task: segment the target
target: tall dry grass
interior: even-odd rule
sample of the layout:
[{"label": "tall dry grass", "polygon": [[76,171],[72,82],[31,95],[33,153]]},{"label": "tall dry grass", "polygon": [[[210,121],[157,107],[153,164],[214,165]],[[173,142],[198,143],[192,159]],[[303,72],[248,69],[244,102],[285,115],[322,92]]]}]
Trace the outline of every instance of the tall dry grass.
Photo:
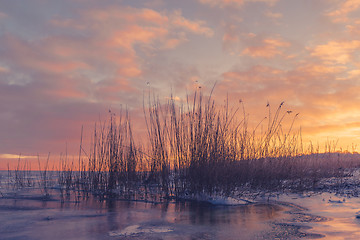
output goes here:
[{"label": "tall dry grass", "polygon": [[[246,187],[271,190],[292,187],[299,189],[315,188],[320,179],[331,176],[342,177],[346,174],[345,170],[353,163],[342,161],[333,154],[336,148],[333,144],[328,144],[326,153],[321,153],[311,145],[306,149],[303,144],[300,130],[294,130],[294,124],[298,115],[284,109],[284,102],[280,103],[274,111],[268,103],[268,113],[262,120],[255,124],[249,121],[243,102],[239,102],[237,106],[230,106],[227,98],[224,105],[217,105],[211,94],[205,97],[201,91],[195,91],[192,97],[188,96],[185,102],[177,103],[172,96],[165,103],[150,95],[144,103],[144,118],[147,129],[146,138],[139,140],[134,139],[129,111],[122,112],[117,116],[111,113],[108,121],[96,123],[91,147],[88,153],[80,146],[80,151],[84,156],[79,158],[80,171],[76,174],[72,174],[72,170],[65,165],[62,174],[62,183],[85,192],[92,192],[98,195],[107,196],[119,195],[123,197],[148,199],[154,191],[156,196],[177,198],[201,194],[211,195],[218,194],[229,196]],[[285,118],[290,123],[287,129],[282,129]],[[255,126],[251,130],[249,125]]]},{"label": "tall dry grass", "polygon": [[[211,95],[205,98],[201,92],[195,92],[192,99],[187,98],[186,103],[179,106],[172,97],[167,103],[163,104],[159,101],[149,101],[145,115],[148,131],[149,141],[151,145],[149,152],[153,159],[151,171],[157,173],[160,178],[159,183],[163,186],[165,193],[169,193],[169,180],[171,174],[172,194],[176,195],[191,194],[210,194],[218,193],[228,195],[241,185],[248,183],[255,185],[272,185],[275,180],[286,178],[287,171],[284,167],[285,163],[300,154],[299,134],[292,132],[292,123],[287,132],[283,132],[281,124],[285,117],[292,113],[288,111],[282,112],[283,102],[279,105],[272,117],[269,109],[267,128],[264,132],[259,133],[257,127],[249,131],[248,122],[248,117],[241,101],[237,107],[230,108],[227,99],[224,106],[217,106]],[[257,125],[262,125],[265,119]],[[293,123],[297,116],[293,117]]]},{"label": "tall dry grass", "polygon": [[[327,143],[325,152],[321,152],[311,144],[306,148],[302,142],[301,131],[294,127],[298,115],[284,109],[284,103],[280,103],[274,110],[270,104],[266,106],[268,111],[265,117],[257,122],[251,122],[242,101],[232,106],[226,98],[224,105],[217,105],[211,93],[205,97],[201,91],[195,91],[192,97],[188,96],[184,102],[178,102],[171,96],[165,103],[150,95],[144,103],[144,120],[148,131],[139,139],[135,139],[129,113],[126,109],[115,116],[111,111],[108,121],[95,123],[90,150],[84,150],[81,137],[78,163],[79,169],[75,172],[73,163],[68,163],[66,155],[60,166],[58,182],[64,192],[74,191],[78,196],[91,193],[102,198],[118,196],[130,199],[152,199],[162,197],[172,197],[179,198],[201,194],[229,196],[244,189],[280,190],[284,188],[305,189],[316,188],[321,179],[331,177],[342,179],[351,172],[348,171],[360,165],[352,159],[340,159],[344,154],[336,154],[336,143]],[[17,185],[23,184],[24,172],[17,168],[15,172]],[[40,175],[46,180],[47,174],[46,168]],[[287,128],[283,128],[285,119],[289,123]],[[45,190],[49,187],[44,185]]]}]

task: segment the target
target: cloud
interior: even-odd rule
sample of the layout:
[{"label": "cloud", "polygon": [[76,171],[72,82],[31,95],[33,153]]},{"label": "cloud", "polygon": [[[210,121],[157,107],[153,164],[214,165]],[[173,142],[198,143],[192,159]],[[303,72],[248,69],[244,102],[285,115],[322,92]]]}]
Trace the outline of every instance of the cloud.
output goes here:
[{"label": "cloud", "polygon": [[[286,102],[285,106],[295,113],[300,112],[299,122],[308,136],[321,134],[315,128],[337,132],[325,127],[347,125],[350,129],[360,115],[359,83],[360,51],[359,30],[360,23],[353,9],[360,8],[352,1],[338,1],[337,9],[328,13],[332,20],[346,19],[345,24],[327,24],[320,11],[327,3],[317,3],[304,20],[302,8],[285,15],[285,1],[245,0],[198,0],[202,3],[179,2],[175,6],[165,1],[140,7],[140,2],[125,6],[125,2],[111,4],[92,1],[75,2],[70,0],[61,5],[67,10],[56,9],[54,3],[47,3],[41,8],[28,8],[31,13],[22,17],[22,12],[10,10],[11,0],[0,9],[8,16],[1,17],[0,50],[0,131],[4,140],[0,147],[0,153],[34,155],[34,151],[64,152],[65,142],[72,146],[78,146],[81,125],[91,126],[98,118],[99,112],[105,119],[109,108],[116,109],[126,105],[132,111],[131,115],[138,129],[146,128],[139,122],[143,115],[141,110],[143,93],[151,89],[163,99],[162,94],[166,96],[171,92],[179,99],[184,99],[186,90],[191,92],[201,86],[205,93],[217,79],[218,84],[215,90],[220,104],[228,91],[230,99],[243,99],[252,119],[261,119],[268,113],[266,107],[268,100],[273,108],[282,101]],[[280,18],[285,25],[274,24]]]},{"label": "cloud", "polygon": [[[106,6],[102,8],[93,9],[81,10],[82,19],[87,19],[96,22],[101,25],[106,22],[117,22],[121,25],[123,23],[118,20],[124,20],[123,24],[136,23],[146,23],[146,25],[151,24],[162,25],[168,23],[168,17],[154,10],[145,8],[136,8],[125,6]],[[112,28],[111,26],[108,27]]]},{"label": "cloud", "polygon": [[48,53],[44,48],[43,42],[39,43],[31,43],[25,40],[19,38],[13,35],[8,34],[3,36],[0,40],[6,48],[3,52],[4,56],[2,61],[10,61],[25,70],[39,71],[43,72],[54,73],[61,73],[70,71],[74,71],[79,69],[87,67],[85,63],[79,61],[68,59],[64,60],[64,59],[57,58]]},{"label": "cloud", "polygon": [[246,0],[249,2],[262,2],[272,6],[272,5],[276,4],[279,0]]},{"label": "cloud", "polygon": [[305,72],[310,75],[314,75],[312,76],[319,75],[324,75],[322,76],[329,74],[333,75],[336,74],[343,73],[347,68],[343,66],[331,66],[319,63],[314,62],[310,62],[303,65],[298,66],[298,67],[296,70],[296,71]]},{"label": "cloud", "polygon": [[332,18],[334,22],[348,22],[350,19],[348,17],[349,14],[353,12],[358,10],[360,7],[360,0],[347,0],[343,1],[340,1],[340,2],[336,9],[329,12],[326,15]]},{"label": "cloud", "polygon": [[291,43],[285,40],[279,35],[274,36],[270,36],[258,35],[252,32],[245,33],[241,31],[238,26],[233,24],[229,24],[225,26],[225,31],[222,40],[222,47],[224,51],[233,55],[248,56],[254,58],[263,58],[267,59],[272,58],[276,56],[285,56],[285,51],[291,47]]},{"label": "cloud", "polygon": [[[80,92],[76,93],[74,84],[70,84],[71,81],[79,81],[75,79],[89,78],[89,84],[95,84],[92,91],[101,91],[104,96],[110,91],[122,90],[126,86],[126,90],[137,91],[131,82],[142,76],[142,61],[147,55],[151,56],[155,52],[169,48],[173,48],[187,40],[187,34],[197,34],[211,37],[213,32],[204,21],[196,20],[190,20],[182,16],[180,10],[167,14],[148,9],[140,9],[129,7],[105,7],[101,9],[91,9],[83,10],[75,17],[62,19],[58,17],[50,21],[51,27],[74,34],[53,35],[31,42],[14,35],[8,34],[2,37],[1,42],[4,47],[2,60],[9,63],[11,68],[19,72],[28,72],[45,75],[50,79],[42,82],[51,82],[50,78],[57,79],[68,87],[58,87],[59,91],[55,95],[66,97],[90,97]],[[92,97],[102,95],[95,92]],[[39,81],[32,77],[31,81]],[[56,84],[46,84],[50,87]],[[103,80],[104,84],[97,84]],[[12,81],[16,77],[12,76]],[[30,79],[32,74],[29,74]]]},{"label": "cloud", "polygon": [[222,47],[225,52],[230,52],[228,53],[234,54],[239,51],[238,49],[240,42],[240,37],[238,33],[239,31],[236,25],[232,24],[228,24],[225,28],[225,32],[223,36],[222,43]]},{"label": "cloud", "polygon": [[206,4],[211,6],[212,7],[219,7],[234,6],[239,7],[243,5],[245,1],[246,0],[199,0],[202,4]]},{"label": "cloud", "polygon": [[349,32],[351,36],[356,37],[360,35],[360,20],[357,20],[352,23],[354,24],[350,24],[346,25],[346,30],[348,34]]},{"label": "cloud", "polygon": [[250,56],[256,58],[258,57],[263,58],[271,58],[277,55],[283,55],[283,50],[281,49],[289,47],[291,44],[288,42],[284,41],[280,39],[269,38],[261,41],[260,45],[249,46],[245,48],[242,52],[242,55],[245,55]]},{"label": "cloud", "polygon": [[3,73],[8,73],[9,71],[9,69],[3,66],[0,66],[0,74]]},{"label": "cloud", "polygon": [[239,70],[235,69],[222,74],[223,81],[219,84],[219,88],[225,92],[229,91],[236,95],[240,94],[248,98],[246,101],[252,104],[257,104],[260,102],[254,99],[262,97],[265,104],[267,99],[268,98],[272,98],[275,93],[273,90],[278,89],[276,95],[280,96],[282,91],[288,86],[288,82],[286,80],[284,72],[278,68],[274,68],[262,65],[257,65],[249,68],[245,70]]},{"label": "cloud", "polygon": [[219,7],[223,8],[226,7],[241,7],[245,4],[243,3],[249,3],[260,2],[265,3],[272,6],[278,2],[278,0],[199,0],[202,4],[206,4],[212,7]]},{"label": "cloud", "polygon": [[184,29],[192,32],[196,34],[199,34],[204,35],[208,37],[212,37],[214,33],[209,27],[205,27],[205,23],[206,22],[197,20],[198,21],[193,21],[186,19],[182,16],[181,17],[181,12],[178,11],[177,10],[172,18],[172,23],[173,25]]},{"label": "cloud", "polygon": [[359,77],[360,75],[360,70],[358,69],[354,70],[352,70],[348,72],[349,76],[349,78]]},{"label": "cloud", "polygon": [[[84,8],[66,16],[57,15],[44,25],[46,34],[35,38],[29,39],[15,31],[8,31],[0,35],[0,131],[5,138],[0,147],[0,153],[14,154],[18,152],[49,151],[56,153],[64,151],[66,141],[73,146],[78,146],[81,124],[90,129],[100,113],[106,113],[109,108],[119,109],[122,103],[132,109],[142,106],[142,95],[145,84],[144,75],[146,64],[158,53],[176,47],[194,35],[210,37],[215,33],[204,21],[184,17],[180,11],[161,12],[150,9],[129,7],[119,5],[110,7],[105,5],[100,8]],[[69,148],[69,153],[74,150]]]},{"label": "cloud", "polygon": [[8,17],[8,15],[7,14],[0,11],[0,20]]},{"label": "cloud", "polygon": [[352,61],[353,57],[356,52],[360,50],[360,42],[359,40],[355,40],[347,41],[343,40],[345,41],[331,41],[325,44],[316,46],[312,49],[310,49],[311,53],[311,56],[314,56],[320,58],[328,64],[346,64]]},{"label": "cloud", "polygon": [[265,15],[270,18],[273,19],[279,19],[283,17],[283,14],[281,13],[275,13],[270,11],[266,11]]}]

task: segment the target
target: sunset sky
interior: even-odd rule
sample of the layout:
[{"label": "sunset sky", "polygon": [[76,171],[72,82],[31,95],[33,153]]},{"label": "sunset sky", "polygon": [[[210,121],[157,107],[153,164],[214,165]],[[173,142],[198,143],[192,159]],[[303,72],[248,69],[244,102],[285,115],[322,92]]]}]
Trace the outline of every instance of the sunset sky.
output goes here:
[{"label": "sunset sky", "polygon": [[360,144],[360,0],[155,0],[151,1],[127,0],[34,0],[30,1],[0,0],[0,160],[0,169],[6,169],[5,161],[15,161],[19,154],[30,157],[39,154],[44,157],[50,152],[54,157],[67,150],[70,154],[76,154],[79,148],[81,126],[84,126],[86,139],[95,121],[107,119],[109,109],[116,112],[127,106],[134,121],[142,118],[143,94],[150,89],[163,100],[172,93],[180,101],[189,93],[200,87],[208,93],[216,81],[215,98],[221,103],[227,96],[236,103],[242,98],[249,113],[257,121],[267,114],[266,103],[275,107],[284,100],[286,109],[300,114],[295,125],[301,128],[305,141],[321,142],[339,139],[339,147],[350,148],[352,144]]}]

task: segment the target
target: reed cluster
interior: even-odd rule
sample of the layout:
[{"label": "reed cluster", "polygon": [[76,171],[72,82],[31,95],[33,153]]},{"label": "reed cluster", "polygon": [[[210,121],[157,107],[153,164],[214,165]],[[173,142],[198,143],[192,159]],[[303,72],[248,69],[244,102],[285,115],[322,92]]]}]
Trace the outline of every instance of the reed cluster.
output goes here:
[{"label": "reed cluster", "polygon": [[[269,114],[250,129],[249,117],[246,113],[242,100],[236,106],[229,106],[229,100],[219,107],[211,95],[206,97],[200,92],[195,92],[192,97],[188,97],[184,103],[177,103],[172,96],[165,103],[151,96],[144,104],[144,118],[147,129],[146,137],[136,140],[133,134],[130,117],[127,111],[117,116],[111,113],[108,122],[98,123],[95,127],[90,151],[88,153],[80,146],[79,166],[81,170],[75,174],[71,169],[62,169],[60,180],[66,187],[74,186],[81,191],[110,196],[117,195],[127,198],[138,198],[147,199],[153,197],[153,193],[158,196],[179,198],[196,195],[220,195],[229,196],[245,188],[253,188],[277,190],[285,187],[284,182],[290,183],[298,188],[314,187],[321,178],[332,176],[344,176],[349,163],[342,162],[331,154],[323,155],[311,149],[304,149],[301,138],[301,132],[292,129],[298,115],[283,109],[285,103],[281,103],[272,113],[270,103],[267,106]],[[287,130],[282,129],[284,118],[289,122]]]},{"label": "reed cluster", "polygon": [[[299,189],[314,188],[321,179],[327,177],[334,177],[342,178],[349,174],[349,170],[360,166],[351,159],[340,159],[340,154],[335,154],[335,149],[329,145],[327,152],[321,153],[311,145],[307,148],[302,145],[301,132],[292,128],[298,115],[284,109],[284,103],[279,104],[273,112],[269,103],[267,107],[269,112],[263,119],[255,124],[250,121],[243,102],[239,101],[236,106],[230,104],[226,98],[224,105],[217,105],[212,96],[205,96],[200,92],[195,92],[192,97],[188,96],[184,103],[177,103],[172,96],[164,103],[154,97],[149,97],[144,103],[144,121],[148,132],[139,139],[135,139],[128,110],[117,116],[111,112],[108,121],[95,123],[90,150],[84,150],[81,139],[78,163],[79,168],[75,171],[74,164],[63,160],[58,174],[58,183],[64,192],[76,191],[79,196],[90,193],[102,197],[122,197],[128,199],[181,198],[199,195],[215,195],[230,196],[245,189],[278,190],[291,187]],[[23,184],[26,172],[16,169],[15,184]],[[45,191],[48,187],[46,183],[47,171],[40,172]],[[287,130],[282,127],[285,119],[288,123]]]}]

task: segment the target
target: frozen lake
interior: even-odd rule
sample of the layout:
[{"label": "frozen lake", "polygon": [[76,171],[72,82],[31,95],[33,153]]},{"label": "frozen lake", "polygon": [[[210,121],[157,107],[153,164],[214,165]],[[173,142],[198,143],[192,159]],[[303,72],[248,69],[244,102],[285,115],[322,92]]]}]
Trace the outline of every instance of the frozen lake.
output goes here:
[{"label": "frozen lake", "polygon": [[285,205],[263,203],[233,206],[213,205],[208,203],[191,201],[160,203],[153,203],[112,200],[99,201],[91,198],[78,202],[70,201],[62,203],[56,199],[41,200],[39,195],[20,190],[16,195],[9,195],[5,198],[0,198],[0,239],[125,239],[265,239],[277,238],[282,239],[294,239],[306,236],[314,238],[319,236],[304,233],[305,229],[286,221],[292,218],[295,210]]},{"label": "frozen lake", "polygon": [[[191,201],[148,202],[107,199],[101,201],[92,197],[82,198],[77,201],[73,192],[68,199],[59,197],[59,188],[49,189],[49,197],[44,200],[44,194],[39,188],[33,187],[14,190],[9,186],[7,178],[3,177],[0,187],[0,239],[12,240],[33,239],[144,239],[259,239],[360,239],[360,219],[355,216],[360,216],[360,198],[329,193],[278,194],[256,198],[254,203],[234,205],[222,205],[220,201],[215,201],[211,204],[207,202]],[[244,203],[243,200],[236,203]]]},{"label": "frozen lake", "polygon": [[274,205],[259,204],[240,206],[216,206],[204,203],[195,202],[161,203],[157,204],[141,202],[115,201],[107,201],[99,202],[95,200],[83,201],[79,203],[70,202],[61,204],[57,201],[43,201],[22,196],[11,199],[0,199],[0,239],[130,239],[250,239],[271,230],[269,223],[282,217],[284,208]]}]

